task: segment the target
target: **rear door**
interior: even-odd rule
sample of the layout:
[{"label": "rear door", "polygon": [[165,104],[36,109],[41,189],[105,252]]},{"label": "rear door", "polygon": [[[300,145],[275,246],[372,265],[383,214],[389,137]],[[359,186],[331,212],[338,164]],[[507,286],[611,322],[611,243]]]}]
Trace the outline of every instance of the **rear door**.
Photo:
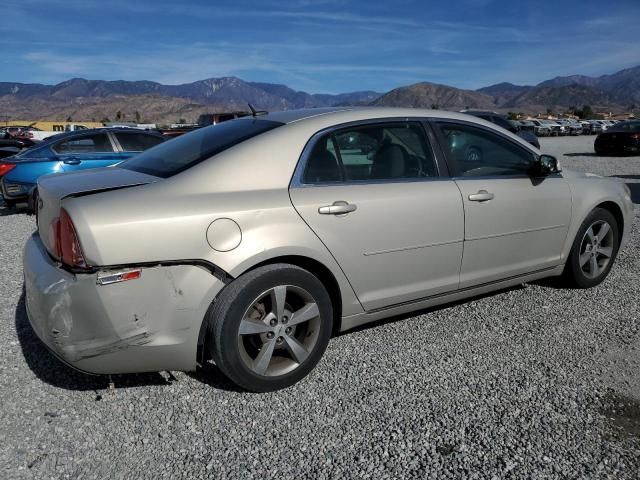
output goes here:
[{"label": "rear door", "polygon": [[567,183],[559,173],[537,179],[528,175],[536,158],[534,153],[508,137],[488,128],[464,122],[442,121],[436,122],[442,146],[448,155],[455,179],[463,198],[465,214],[464,252],[461,270],[460,287],[464,288],[557,266],[561,263],[561,253],[566,238],[571,217],[571,193]]},{"label": "rear door", "polygon": [[112,133],[117,145],[121,151],[119,154],[121,159],[124,160],[144,151],[163,142],[163,138],[156,135],[153,135],[138,131],[128,131],[124,132],[116,132]]},{"label": "rear door", "polygon": [[66,172],[79,170],[89,168],[94,168],[110,166],[122,160],[115,148],[109,136],[106,132],[101,132],[71,137],[61,141],[53,145],[51,149],[62,163],[63,171]]},{"label": "rear door", "polygon": [[458,287],[464,224],[462,201],[459,190],[453,181],[445,175],[441,176],[435,156],[421,123],[404,120],[353,125],[318,135],[311,140],[303,155],[290,189],[293,204],[301,216],[328,248],[341,266],[365,309],[369,311],[454,290]]}]

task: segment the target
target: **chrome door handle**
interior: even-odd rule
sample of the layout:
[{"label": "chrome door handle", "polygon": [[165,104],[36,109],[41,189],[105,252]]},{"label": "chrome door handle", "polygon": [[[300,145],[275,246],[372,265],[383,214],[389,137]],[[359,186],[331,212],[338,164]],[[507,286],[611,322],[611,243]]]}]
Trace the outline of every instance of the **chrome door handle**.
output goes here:
[{"label": "chrome door handle", "polygon": [[67,157],[62,160],[64,164],[73,165],[77,165],[81,163],[82,162],[78,159],[73,157]]},{"label": "chrome door handle", "polygon": [[485,190],[479,190],[477,193],[468,195],[468,199],[471,201],[482,202],[491,200],[494,198],[494,194],[490,193]]},{"label": "chrome door handle", "polygon": [[350,204],[345,201],[335,201],[332,205],[324,206],[318,208],[318,214],[340,215],[349,213],[355,211],[358,207],[354,204]]}]

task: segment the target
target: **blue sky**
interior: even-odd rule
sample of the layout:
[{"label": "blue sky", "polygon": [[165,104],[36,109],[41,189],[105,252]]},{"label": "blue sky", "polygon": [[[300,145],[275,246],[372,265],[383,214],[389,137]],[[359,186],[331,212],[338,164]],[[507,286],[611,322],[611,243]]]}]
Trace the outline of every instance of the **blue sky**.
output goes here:
[{"label": "blue sky", "polygon": [[427,81],[474,89],[503,81],[530,85],[558,75],[575,74],[600,75],[640,64],[640,0],[523,1],[513,0],[386,1],[332,0],[249,1],[111,0],[3,0],[0,17],[0,81],[55,83],[74,77],[97,79],[152,80],[171,84],[184,83],[211,77],[236,76],[246,80],[280,83],[313,93],[364,90],[386,91],[398,86]]}]

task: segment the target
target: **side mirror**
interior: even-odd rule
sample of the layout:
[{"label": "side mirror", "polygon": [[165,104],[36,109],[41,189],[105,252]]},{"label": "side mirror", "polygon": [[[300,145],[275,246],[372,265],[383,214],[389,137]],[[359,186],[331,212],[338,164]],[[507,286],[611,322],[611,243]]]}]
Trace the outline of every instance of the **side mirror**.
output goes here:
[{"label": "side mirror", "polygon": [[562,172],[558,160],[553,156],[544,154],[539,156],[537,160],[532,167],[532,174],[535,176],[547,176],[551,174]]}]

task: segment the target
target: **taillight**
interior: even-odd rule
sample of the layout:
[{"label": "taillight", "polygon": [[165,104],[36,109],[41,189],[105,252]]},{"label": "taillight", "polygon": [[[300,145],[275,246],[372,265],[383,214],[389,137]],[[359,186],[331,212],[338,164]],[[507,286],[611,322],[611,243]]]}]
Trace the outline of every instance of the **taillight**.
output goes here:
[{"label": "taillight", "polygon": [[[640,133],[636,133],[631,135],[631,138],[635,140],[640,140]],[[0,164],[0,169],[1,169],[1,165]],[[0,176],[1,174],[1,170],[0,171]]]},{"label": "taillight", "polygon": [[88,267],[81,247],[75,227],[67,211],[63,207],[60,211],[60,217],[53,220],[49,230],[50,244],[62,263],[70,267],[83,269]]},{"label": "taillight", "polygon": [[16,167],[16,164],[8,163],[0,163],[0,177],[4,176],[6,174],[12,170]]}]

